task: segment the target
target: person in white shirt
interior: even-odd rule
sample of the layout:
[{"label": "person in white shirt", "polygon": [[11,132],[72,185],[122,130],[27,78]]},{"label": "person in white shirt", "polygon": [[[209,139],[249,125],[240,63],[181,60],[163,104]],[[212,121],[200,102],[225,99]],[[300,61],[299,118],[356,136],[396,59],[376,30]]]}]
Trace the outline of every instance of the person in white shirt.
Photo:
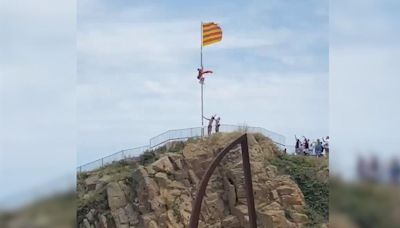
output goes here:
[{"label": "person in white shirt", "polygon": [[215,119],[215,123],[216,121],[215,126],[215,132],[218,133],[219,132],[220,124],[220,119],[222,118],[219,117]]},{"label": "person in white shirt", "polygon": [[209,121],[208,126],[208,134],[210,137],[212,130],[212,125],[215,119],[215,115],[213,116],[209,119],[203,116],[203,118]]},{"label": "person in white shirt", "polygon": [[325,152],[326,156],[330,155],[329,154],[329,136],[325,136],[327,137],[324,139],[322,139],[324,143],[323,145]]}]

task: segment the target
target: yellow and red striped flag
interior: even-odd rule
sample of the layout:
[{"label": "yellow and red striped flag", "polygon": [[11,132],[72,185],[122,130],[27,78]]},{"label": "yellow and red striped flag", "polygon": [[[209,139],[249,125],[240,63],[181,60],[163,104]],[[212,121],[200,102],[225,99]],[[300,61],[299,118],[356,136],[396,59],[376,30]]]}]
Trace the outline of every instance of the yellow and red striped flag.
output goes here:
[{"label": "yellow and red striped flag", "polygon": [[222,30],[219,26],[219,25],[213,22],[209,22],[211,23],[203,23],[202,26],[202,46],[206,46],[218,42],[222,40]]}]

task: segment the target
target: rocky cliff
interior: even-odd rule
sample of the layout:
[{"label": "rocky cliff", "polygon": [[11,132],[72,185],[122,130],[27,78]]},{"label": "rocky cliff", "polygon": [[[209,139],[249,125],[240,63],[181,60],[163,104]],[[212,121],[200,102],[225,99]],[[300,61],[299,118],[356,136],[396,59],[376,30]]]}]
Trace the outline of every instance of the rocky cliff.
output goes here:
[{"label": "rocky cliff", "polygon": [[[145,227],[151,228],[164,227],[172,228],[179,227],[188,227],[189,219],[198,184],[208,166],[218,151],[238,137],[240,133],[216,134],[204,139],[190,140],[184,143],[176,142],[160,148],[156,151],[148,152],[137,159],[125,160],[91,172],[83,173],[78,175],[78,226],[82,228],[122,228]],[[281,152],[270,139],[258,134],[249,134],[248,139],[258,226],[271,228],[282,227],[305,227],[309,220],[305,208],[305,201],[302,192],[290,176],[278,174],[276,167],[267,161],[278,156]],[[240,147],[231,150],[215,171],[208,185],[201,212],[199,227],[247,227],[248,219]]]}]

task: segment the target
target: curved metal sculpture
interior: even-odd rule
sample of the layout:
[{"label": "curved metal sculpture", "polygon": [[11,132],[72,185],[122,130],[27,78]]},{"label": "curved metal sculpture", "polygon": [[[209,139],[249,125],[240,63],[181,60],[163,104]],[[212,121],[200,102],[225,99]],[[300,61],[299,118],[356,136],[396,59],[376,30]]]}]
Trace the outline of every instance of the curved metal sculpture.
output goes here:
[{"label": "curved metal sculpture", "polygon": [[245,185],[247,196],[247,202],[249,218],[250,228],[256,228],[256,215],[252,183],[251,171],[249,157],[248,143],[247,138],[247,134],[244,134],[241,136],[226,147],[218,154],[209,166],[201,181],[196,197],[191,214],[189,226],[191,228],[197,228],[201,209],[202,201],[205,195],[206,188],[210,178],[217,166],[227,153],[237,145],[240,144],[241,146],[243,165]]}]

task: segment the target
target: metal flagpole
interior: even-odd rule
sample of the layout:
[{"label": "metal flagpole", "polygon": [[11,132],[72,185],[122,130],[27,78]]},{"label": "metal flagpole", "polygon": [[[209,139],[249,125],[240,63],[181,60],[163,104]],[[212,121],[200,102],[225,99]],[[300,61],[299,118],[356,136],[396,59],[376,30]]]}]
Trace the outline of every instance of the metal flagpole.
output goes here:
[{"label": "metal flagpole", "polygon": [[203,57],[202,53],[202,49],[203,45],[202,46],[203,40],[203,22],[201,22],[201,50],[200,54],[201,60],[201,67],[203,70],[203,58],[201,57]]},{"label": "metal flagpole", "polygon": [[[202,79],[200,79],[201,89],[201,124],[202,128],[201,133],[202,138],[204,135],[204,118],[203,107],[203,90],[204,80]],[[202,51],[203,43],[203,22],[201,22],[201,47],[200,54],[201,66],[201,70],[203,70],[203,55]]]}]

